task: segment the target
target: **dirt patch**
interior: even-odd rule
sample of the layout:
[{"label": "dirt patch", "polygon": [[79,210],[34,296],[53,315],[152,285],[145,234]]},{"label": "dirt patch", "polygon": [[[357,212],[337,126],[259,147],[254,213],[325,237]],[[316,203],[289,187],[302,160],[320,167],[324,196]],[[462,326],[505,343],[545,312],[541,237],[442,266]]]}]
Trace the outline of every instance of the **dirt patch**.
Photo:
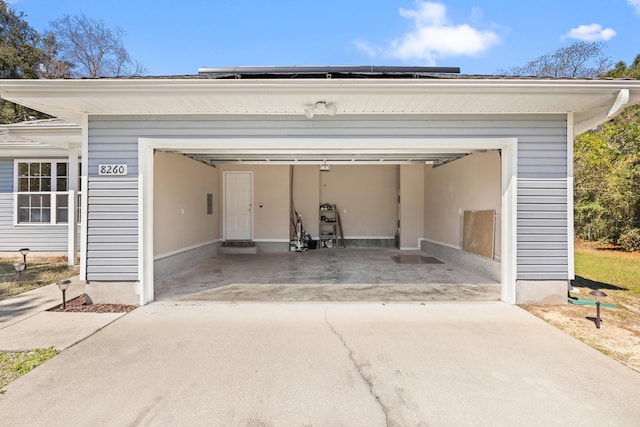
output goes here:
[{"label": "dirt patch", "polygon": [[95,304],[91,303],[87,295],[83,294],[71,300],[66,302],[66,306],[63,310],[62,304],[47,311],[56,312],[79,312],[102,313],[127,313],[132,311],[137,308],[137,306],[121,304]]},{"label": "dirt patch", "polygon": [[640,372],[640,315],[621,308],[616,309],[606,308],[601,308],[601,329],[596,329],[595,322],[596,308],[592,306],[580,306],[569,304],[565,306],[538,306],[524,305],[523,308],[590,346]]},{"label": "dirt patch", "polygon": [[590,299],[589,291],[596,289],[603,290],[608,295],[604,302],[614,304],[616,308],[601,307],[601,329],[595,327],[596,306],[592,305],[537,306],[527,305],[521,307],[590,346],[615,359],[635,370],[640,372],[640,295],[638,291],[639,274],[636,269],[640,261],[640,253],[629,253],[609,244],[576,241],[576,279],[571,284],[581,292],[572,295],[585,299]]}]

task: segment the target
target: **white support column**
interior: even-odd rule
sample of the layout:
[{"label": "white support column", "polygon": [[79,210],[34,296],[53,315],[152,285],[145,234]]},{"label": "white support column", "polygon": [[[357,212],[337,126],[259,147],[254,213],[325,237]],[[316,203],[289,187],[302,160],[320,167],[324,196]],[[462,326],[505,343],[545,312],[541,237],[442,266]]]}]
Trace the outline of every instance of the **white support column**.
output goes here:
[{"label": "white support column", "polygon": [[68,167],[67,171],[68,177],[67,181],[68,199],[68,265],[72,266],[76,265],[77,260],[78,248],[77,240],[78,236],[77,229],[78,229],[77,206],[77,193],[78,171],[78,151],[74,149],[70,149],[68,155]]},{"label": "white support column", "polygon": [[502,290],[501,300],[509,304],[516,304],[517,268],[517,140],[502,147],[501,159],[502,177],[502,215],[501,219],[502,231],[501,258],[501,268]]},{"label": "white support column", "polygon": [[82,167],[80,180],[81,184],[81,225],[80,248],[80,280],[87,280],[87,257],[88,213],[88,172],[89,166],[88,143],[88,115],[85,114],[81,125],[82,151],[82,157],[83,167]]},{"label": "white support column", "polygon": [[139,171],[138,184],[138,199],[139,203],[138,220],[138,256],[139,264],[138,263],[140,306],[154,300],[154,271],[153,236],[153,193],[154,183],[153,179],[154,173],[154,146],[149,142],[139,139],[138,142],[138,167]]}]

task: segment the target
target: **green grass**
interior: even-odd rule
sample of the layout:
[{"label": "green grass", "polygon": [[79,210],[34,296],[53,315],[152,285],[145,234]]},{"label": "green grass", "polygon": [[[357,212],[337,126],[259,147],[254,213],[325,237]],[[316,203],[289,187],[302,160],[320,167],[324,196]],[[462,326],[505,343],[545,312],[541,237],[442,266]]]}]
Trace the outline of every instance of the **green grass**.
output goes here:
[{"label": "green grass", "polygon": [[575,274],[582,277],[590,280],[625,289],[631,294],[640,295],[640,257],[636,254],[630,254],[618,251],[579,250],[575,250]]},{"label": "green grass", "polygon": [[12,381],[21,376],[29,372],[35,368],[58,354],[58,351],[52,348],[42,349],[26,352],[0,352],[0,393],[4,393],[3,388]]}]

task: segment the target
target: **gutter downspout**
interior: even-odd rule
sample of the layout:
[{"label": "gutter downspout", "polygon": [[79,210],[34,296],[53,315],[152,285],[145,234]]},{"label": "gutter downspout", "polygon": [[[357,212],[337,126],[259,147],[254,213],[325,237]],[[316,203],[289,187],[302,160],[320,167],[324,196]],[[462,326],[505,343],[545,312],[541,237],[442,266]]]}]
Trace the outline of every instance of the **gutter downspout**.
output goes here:
[{"label": "gutter downspout", "polygon": [[573,131],[575,137],[576,136],[586,131],[594,128],[620,114],[625,109],[629,102],[630,96],[630,92],[628,88],[620,89],[613,104],[612,105],[608,113],[603,113],[590,119],[575,124]]}]

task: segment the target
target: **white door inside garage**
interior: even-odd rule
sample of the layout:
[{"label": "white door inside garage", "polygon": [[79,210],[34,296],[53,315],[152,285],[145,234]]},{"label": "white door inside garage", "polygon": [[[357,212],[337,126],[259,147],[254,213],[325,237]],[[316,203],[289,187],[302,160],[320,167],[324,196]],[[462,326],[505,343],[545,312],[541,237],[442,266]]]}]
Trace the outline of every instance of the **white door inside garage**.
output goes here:
[{"label": "white door inside garage", "polygon": [[247,241],[252,239],[252,172],[224,172],[224,231],[226,240]]}]

